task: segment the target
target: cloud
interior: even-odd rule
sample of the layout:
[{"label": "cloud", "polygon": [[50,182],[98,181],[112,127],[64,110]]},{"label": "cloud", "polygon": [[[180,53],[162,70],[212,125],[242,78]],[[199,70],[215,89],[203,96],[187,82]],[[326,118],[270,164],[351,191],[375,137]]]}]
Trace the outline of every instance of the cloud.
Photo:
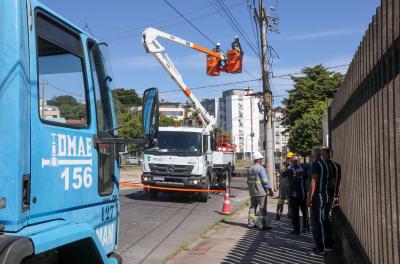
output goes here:
[{"label": "cloud", "polygon": [[360,31],[356,30],[344,29],[340,29],[338,30],[332,30],[309,33],[307,33],[298,35],[294,35],[281,38],[284,40],[306,40],[322,38],[351,35],[360,33]]}]

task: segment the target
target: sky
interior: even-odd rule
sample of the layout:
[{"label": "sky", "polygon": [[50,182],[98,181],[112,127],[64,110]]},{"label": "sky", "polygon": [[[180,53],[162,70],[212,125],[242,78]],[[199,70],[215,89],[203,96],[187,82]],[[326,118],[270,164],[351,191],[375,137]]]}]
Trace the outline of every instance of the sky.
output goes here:
[{"label": "sky", "polygon": [[[109,54],[115,88],[134,88],[140,93],[150,87],[157,87],[160,91],[160,97],[164,100],[186,102],[183,92],[167,92],[178,89],[177,86],[151,55],[146,53],[141,42],[141,34],[146,27],[154,27],[211,49],[213,44],[193,28],[162,0],[116,0],[112,1],[102,0],[41,0],[41,2],[75,24],[91,32],[96,38],[109,44]],[[328,67],[349,64],[380,2],[379,0],[263,0],[266,7],[275,6],[274,16],[279,17],[279,23],[276,27],[280,33],[268,32],[268,41],[279,57],[274,57],[271,69],[273,77],[298,72],[305,66],[314,66],[321,63]],[[211,4],[216,0],[168,0],[172,5],[182,13],[214,43],[220,42],[223,50],[228,50],[235,35],[239,35],[244,53],[244,71],[240,74],[229,74],[223,73],[219,76],[213,77],[206,75],[206,64],[205,55],[190,49],[166,42],[162,42],[175,65],[182,75],[186,85],[193,88],[219,84],[252,80],[260,77],[260,62],[258,56],[240,35],[232,29],[232,23],[228,23],[221,10],[217,10]],[[257,51],[254,20],[249,6],[254,0],[223,0],[235,18],[244,30],[247,39]],[[222,90],[236,88],[252,88],[258,91],[262,90],[261,82],[256,81],[198,89],[191,89],[198,99],[222,97]],[[271,78],[271,84],[275,106],[279,105],[287,90],[291,90],[292,82],[287,78]],[[348,67],[344,66],[334,69],[345,73]]]}]

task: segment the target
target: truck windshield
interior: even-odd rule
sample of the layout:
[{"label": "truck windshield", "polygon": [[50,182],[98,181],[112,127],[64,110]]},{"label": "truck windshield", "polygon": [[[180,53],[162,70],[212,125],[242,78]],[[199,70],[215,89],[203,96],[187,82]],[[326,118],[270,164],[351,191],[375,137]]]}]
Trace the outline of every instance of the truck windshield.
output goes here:
[{"label": "truck windshield", "polygon": [[158,135],[158,139],[159,151],[178,152],[192,152],[201,153],[201,133],[189,132],[163,131],[160,131]]}]

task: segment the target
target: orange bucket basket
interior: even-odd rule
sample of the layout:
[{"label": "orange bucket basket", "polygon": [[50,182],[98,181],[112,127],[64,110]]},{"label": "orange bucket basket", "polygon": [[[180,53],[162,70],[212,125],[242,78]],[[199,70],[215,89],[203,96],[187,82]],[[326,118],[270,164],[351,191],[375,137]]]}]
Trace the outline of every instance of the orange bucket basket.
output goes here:
[{"label": "orange bucket basket", "polygon": [[221,72],[220,66],[221,68],[221,62],[218,58],[208,55],[207,56],[207,74],[211,76],[216,76],[220,75],[220,70]]},{"label": "orange bucket basket", "polygon": [[229,73],[241,73],[242,71],[243,52],[241,52],[235,49],[231,50],[229,50],[228,49],[227,54],[226,71]]}]

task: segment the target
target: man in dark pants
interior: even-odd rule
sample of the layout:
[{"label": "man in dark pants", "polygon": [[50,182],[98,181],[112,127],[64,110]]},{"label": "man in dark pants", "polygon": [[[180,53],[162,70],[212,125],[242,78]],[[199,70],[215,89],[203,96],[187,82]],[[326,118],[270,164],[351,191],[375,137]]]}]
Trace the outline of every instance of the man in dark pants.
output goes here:
[{"label": "man in dark pants", "polygon": [[330,209],[326,211],[326,216],[330,216],[332,210],[334,206],[338,205],[339,201],[339,194],[341,178],[341,169],[340,165],[332,160],[332,150],[328,148],[323,148],[322,151],[322,156],[323,160],[327,163],[329,169],[328,192],[328,209]]},{"label": "man in dark pants", "polygon": [[289,203],[291,208],[292,216],[293,231],[290,233],[293,234],[300,235],[300,222],[299,211],[301,210],[303,217],[303,233],[309,233],[308,214],[308,209],[306,203],[307,192],[306,189],[307,175],[305,169],[299,163],[299,157],[296,153],[292,158],[292,164],[288,167],[289,189],[289,197],[290,201]]},{"label": "man in dark pants", "polygon": [[313,150],[312,155],[315,160],[312,165],[311,171],[312,177],[310,187],[307,198],[307,206],[311,207],[311,220],[316,247],[309,253],[313,255],[322,255],[333,250],[333,245],[330,226],[329,219],[325,217],[325,210],[328,210],[328,197],[327,192],[329,173],[329,169],[327,164],[321,157],[322,153],[321,149],[318,148]]},{"label": "man in dark pants", "polygon": [[279,194],[277,204],[277,213],[276,220],[280,220],[283,214],[284,204],[286,200],[288,204],[288,218],[290,219],[292,215],[291,213],[291,209],[289,205],[288,197],[289,191],[288,169],[288,168],[290,164],[290,161],[293,155],[290,151],[286,157],[286,159],[282,164],[280,168],[279,185]]},{"label": "man in dark pants", "polygon": [[258,226],[260,230],[267,230],[271,229],[267,224],[266,220],[267,214],[267,191],[270,196],[274,195],[273,194],[271,187],[269,183],[267,174],[264,167],[260,164],[263,158],[262,153],[256,152],[253,155],[254,161],[254,165],[248,169],[247,174],[247,181],[251,200],[250,205],[248,217],[248,227],[252,228],[256,227],[256,213],[258,208],[260,211],[259,222],[259,226]]}]

